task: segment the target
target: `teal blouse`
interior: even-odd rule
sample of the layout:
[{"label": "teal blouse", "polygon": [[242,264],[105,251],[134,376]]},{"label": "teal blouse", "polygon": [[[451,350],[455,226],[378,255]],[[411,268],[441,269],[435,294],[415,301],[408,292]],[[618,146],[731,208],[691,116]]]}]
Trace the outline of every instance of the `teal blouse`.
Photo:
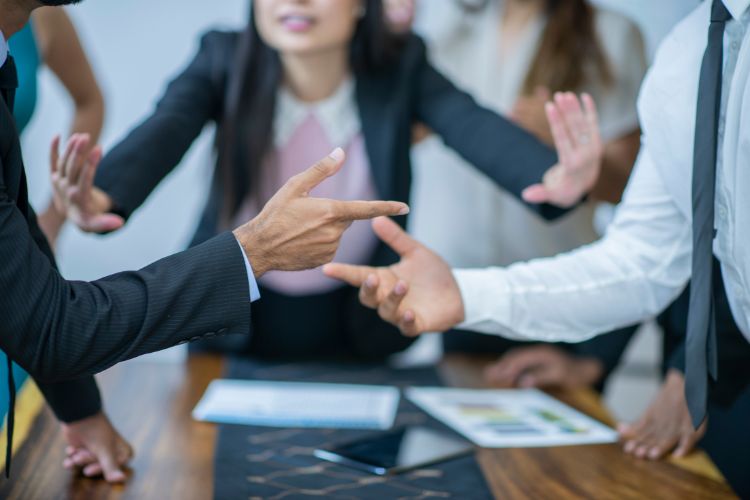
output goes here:
[{"label": "teal blouse", "polygon": [[10,52],[15,60],[18,72],[19,87],[16,94],[14,114],[19,131],[21,133],[31,120],[37,101],[37,72],[42,62],[34,36],[32,25],[30,22],[19,32],[14,35],[9,41]]}]

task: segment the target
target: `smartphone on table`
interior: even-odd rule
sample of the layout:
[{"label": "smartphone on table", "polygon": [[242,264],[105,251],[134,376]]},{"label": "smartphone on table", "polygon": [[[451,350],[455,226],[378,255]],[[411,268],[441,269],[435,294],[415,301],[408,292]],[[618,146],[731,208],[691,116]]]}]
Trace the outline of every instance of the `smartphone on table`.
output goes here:
[{"label": "smartphone on table", "polygon": [[468,441],[448,433],[421,426],[409,426],[394,430],[375,434],[328,448],[315,450],[314,455],[318,458],[379,475],[392,475],[445,461],[472,453],[475,446]]}]

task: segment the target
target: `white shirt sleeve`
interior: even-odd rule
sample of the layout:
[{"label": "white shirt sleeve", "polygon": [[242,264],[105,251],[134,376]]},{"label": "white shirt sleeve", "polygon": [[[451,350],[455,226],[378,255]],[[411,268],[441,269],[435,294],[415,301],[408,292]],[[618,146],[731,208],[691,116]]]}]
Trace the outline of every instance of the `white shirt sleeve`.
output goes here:
[{"label": "white shirt sleeve", "polygon": [[465,306],[466,319],[460,328],[525,340],[553,341],[582,341],[599,334],[639,322],[659,313],[682,291],[690,276],[692,241],[690,225],[669,194],[644,142],[635,170],[613,223],[600,241],[560,256],[517,264],[507,268],[493,268],[478,270],[456,270],[455,274]]}]

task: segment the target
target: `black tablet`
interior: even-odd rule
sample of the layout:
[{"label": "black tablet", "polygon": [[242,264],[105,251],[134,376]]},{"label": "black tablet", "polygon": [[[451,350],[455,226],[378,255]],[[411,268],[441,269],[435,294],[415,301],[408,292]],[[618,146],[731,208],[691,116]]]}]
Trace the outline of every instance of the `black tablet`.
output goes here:
[{"label": "black tablet", "polygon": [[327,449],[318,449],[313,453],[319,458],[379,475],[394,474],[444,461],[471,453],[474,447],[470,442],[450,434],[425,427],[413,426],[372,435]]}]

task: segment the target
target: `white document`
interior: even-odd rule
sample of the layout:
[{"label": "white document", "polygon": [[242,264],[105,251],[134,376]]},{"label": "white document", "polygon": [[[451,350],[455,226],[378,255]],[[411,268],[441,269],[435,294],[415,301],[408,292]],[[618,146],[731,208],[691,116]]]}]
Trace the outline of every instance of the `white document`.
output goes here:
[{"label": "white document", "polygon": [[477,390],[434,388],[411,388],[406,391],[407,398],[435,417],[480,446],[490,448],[541,447],[617,442],[618,436],[614,430],[535,389],[497,390]]},{"label": "white document", "polygon": [[272,382],[223,379],[212,381],[201,400],[193,411],[193,418],[210,422],[278,427],[343,428],[350,429],[388,429],[393,425],[401,393],[396,387],[359,385],[304,383]]}]

